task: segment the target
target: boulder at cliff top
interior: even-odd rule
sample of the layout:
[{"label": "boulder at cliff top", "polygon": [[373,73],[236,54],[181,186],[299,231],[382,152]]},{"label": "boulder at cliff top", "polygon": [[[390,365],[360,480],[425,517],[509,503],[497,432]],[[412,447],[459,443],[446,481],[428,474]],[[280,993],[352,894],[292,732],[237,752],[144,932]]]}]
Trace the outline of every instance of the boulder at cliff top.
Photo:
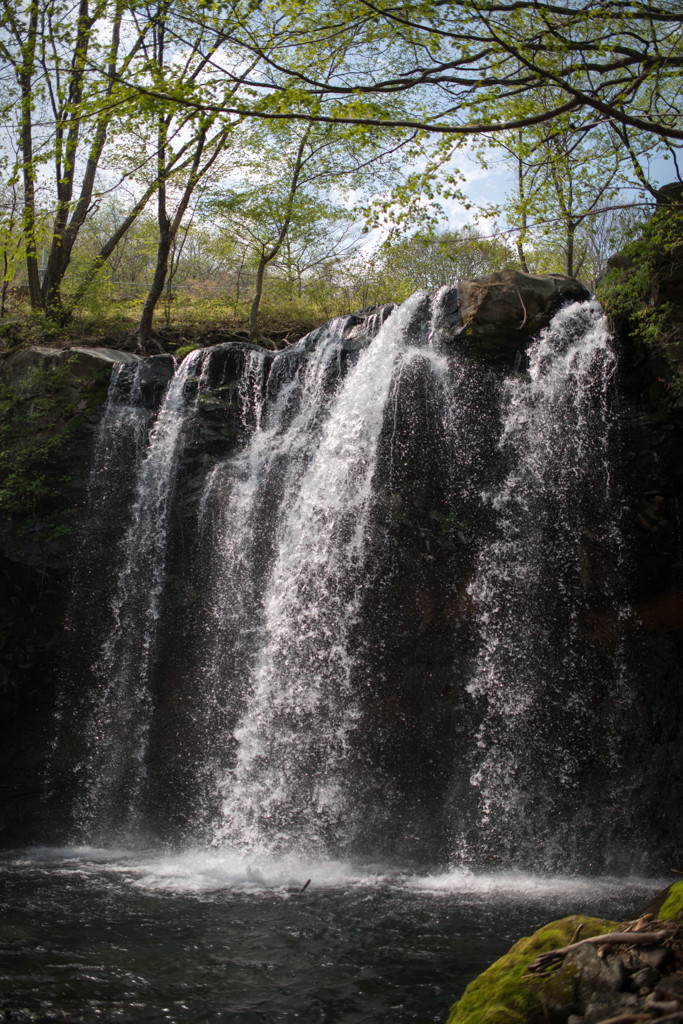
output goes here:
[{"label": "boulder at cliff top", "polygon": [[6,358],[0,365],[0,371],[8,377],[16,379],[24,377],[30,371],[37,368],[55,368],[68,365],[70,369],[70,376],[81,379],[89,378],[99,370],[105,368],[110,370],[114,364],[139,360],[141,356],[108,347],[73,347],[69,349],[58,349],[45,346],[34,346],[18,351]]},{"label": "boulder at cliff top", "polygon": [[560,306],[571,301],[581,301],[590,298],[589,290],[576,279],[562,275],[550,275],[538,276],[510,270],[503,270],[481,279],[459,282],[453,291],[457,296],[458,320],[453,327],[453,337],[461,339],[472,354],[487,360],[511,363],[529,339],[548,323]]}]

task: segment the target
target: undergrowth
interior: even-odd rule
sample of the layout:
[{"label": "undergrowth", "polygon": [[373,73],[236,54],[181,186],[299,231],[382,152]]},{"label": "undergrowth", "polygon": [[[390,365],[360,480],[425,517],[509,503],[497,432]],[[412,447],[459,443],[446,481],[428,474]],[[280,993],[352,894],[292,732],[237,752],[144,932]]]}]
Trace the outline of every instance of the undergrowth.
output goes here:
[{"label": "undergrowth", "polygon": [[[82,344],[104,344],[128,351],[136,350],[135,334],[141,311],[141,301],[112,299],[95,312],[87,308],[77,309],[68,324],[60,325],[50,321],[41,313],[30,311],[24,303],[13,308],[5,319],[0,321],[0,355],[33,345],[42,344],[57,347]],[[160,307],[155,314],[150,354],[161,350],[173,352],[182,346],[202,344],[204,336],[210,344],[216,335],[237,340],[246,340],[248,336],[249,308],[247,304],[236,305],[219,298],[181,295],[171,305],[170,318],[166,318]],[[351,311],[338,305],[322,305],[303,298],[288,297],[262,301],[257,342],[269,348],[281,348],[296,341],[311,330],[333,317]]]},{"label": "undergrowth", "polygon": [[614,318],[627,320],[633,335],[643,344],[664,357],[672,372],[672,387],[678,392],[683,391],[683,336],[681,283],[683,279],[683,210],[679,207],[668,206],[658,209],[650,221],[641,227],[639,235],[624,247],[598,286],[597,295],[606,312]]}]

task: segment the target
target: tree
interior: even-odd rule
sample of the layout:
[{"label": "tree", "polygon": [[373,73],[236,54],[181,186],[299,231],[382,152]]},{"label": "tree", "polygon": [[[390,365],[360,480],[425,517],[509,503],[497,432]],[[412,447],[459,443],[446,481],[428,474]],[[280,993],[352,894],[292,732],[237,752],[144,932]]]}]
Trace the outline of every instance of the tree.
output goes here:
[{"label": "tree", "polygon": [[[42,308],[52,317],[63,319],[61,287],[78,234],[93,205],[96,178],[109,130],[117,108],[117,77],[128,69],[140,45],[141,36],[133,34],[122,44],[122,24],[125,8],[121,0],[79,1],[75,8],[60,0],[26,0],[17,4],[0,0],[0,53],[13,72],[16,95],[10,95],[10,104],[18,100],[19,116],[16,126],[20,169],[23,180],[23,225],[29,293],[33,308]],[[42,280],[38,265],[37,238],[36,182],[46,166],[51,163],[55,205],[51,241]],[[36,131],[36,110],[41,128]]]},{"label": "tree", "polygon": [[[151,335],[154,311],[162,293],[169,267],[169,258],[185,214],[197,185],[211,171],[239,122],[222,117],[218,112],[202,113],[191,118],[174,104],[156,104],[152,109],[152,119],[155,125],[155,150],[154,154],[158,236],[156,265],[152,282],[142,310],[137,332],[138,350],[144,351]],[[190,46],[179,52],[172,33],[173,0],[160,0],[157,4],[145,11],[150,27],[145,47],[147,59],[146,69],[152,81],[163,81],[170,73],[190,87],[201,80],[215,47],[210,45],[204,53],[205,31],[201,23]],[[233,85],[233,94],[238,92],[249,70],[248,66],[238,74]],[[177,165],[179,152],[187,152],[186,173],[182,175]],[[171,186],[175,186],[176,200],[173,210],[169,209]],[[190,141],[182,139],[189,133]],[[174,46],[169,48],[169,37]]]},{"label": "tree", "polygon": [[115,195],[92,213],[82,228],[66,280],[66,301],[71,305],[74,301],[68,289],[82,293],[83,278],[88,277],[91,287],[96,287],[99,281],[130,290],[130,286],[141,288],[149,284],[154,265],[156,247],[154,235],[156,225],[154,215],[144,211],[129,227],[97,274],[92,274],[92,269],[102,248],[118,230],[127,217],[129,211],[123,203],[124,196]]},{"label": "tree", "polygon": [[296,291],[297,297],[302,297],[305,280],[310,280],[315,274],[319,279],[351,257],[356,251],[361,234],[358,228],[356,218],[348,208],[323,199],[318,195],[302,197],[297,213],[296,222],[292,224],[284,242],[277,264],[289,283],[292,292]]},{"label": "tree", "polygon": [[[454,6],[450,0],[413,0],[398,5],[387,0],[283,0],[268,6],[232,0],[216,0],[205,7],[224,40],[260,59],[259,70],[251,80],[254,100],[234,107],[234,111],[249,116],[423,129],[451,136],[477,136],[553,121],[560,113],[573,112],[602,123],[607,120],[673,145],[683,142],[683,121],[680,102],[683,71],[683,12],[674,0],[563,0],[469,0]],[[178,97],[179,101],[205,109],[218,105],[225,78],[221,70],[203,95]],[[336,60],[341,46],[346,63],[331,76],[322,72],[325,54]],[[557,102],[549,107],[543,101],[549,87],[556,90]]]},{"label": "tree", "polygon": [[[353,126],[361,131],[414,129],[423,154],[429,154],[428,167],[397,188],[385,208],[393,213],[400,203],[409,226],[425,218],[429,198],[445,185],[453,197],[468,202],[454,174],[444,178],[444,167],[460,147],[477,145],[484,139],[502,140],[517,132],[544,131],[547,142],[558,125],[566,141],[565,155],[577,146],[603,146],[606,135],[613,135],[617,149],[630,165],[630,180],[658,197],[659,191],[640,156],[644,151],[671,155],[680,178],[676,156],[683,140],[683,17],[679,3],[617,0],[467,0],[455,6],[448,0],[415,0],[397,5],[389,0],[283,0],[268,4],[215,0],[209,6],[216,36],[234,52],[243,51],[253,62],[247,90],[233,103],[224,98],[231,79],[222,67],[209,76],[202,92],[170,92],[191,110],[225,110],[246,118]],[[574,266],[572,232],[576,237],[575,202],[563,192],[556,197],[563,208],[565,266]],[[518,234],[520,263],[525,266],[524,240]],[[153,88],[148,95],[159,98],[163,93]],[[601,174],[600,184],[607,184],[610,176]],[[547,169],[558,166],[556,154]]]},{"label": "tree", "polygon": [[0,303],[0,318],[4,317],[6,310],[8,287],[14,276],[19,261],[23,253],[23,235],[21,231],[21,201],[16,181],[11,180],[7,185],[0,187],[0,251],[2,262],[1,266]]},{"label": "tree", "polygon": [[515,266],[517,262],[513,253],[503,242],[496,238],[484,238],[476,228],[466,226],[459,230],[443,231],[431,236],[416,235],[384,247],[382,251],[382,268],[385,284],[392,299],[401,301],[418,288],[430,291],[446,285],[450,286],[460,280],[471,279]]},{"label": "tree", "polygon": [[245,252],[255,272],[249,324],[250,337],[255,338],[258,332],[258,317],[267,269],[286,257],[288,242],[290,257],[299,248],[301,254],[310,248],[311,229],[326,230],[328,238],[334,237],[334,226],[348,217],[348,209],[339,201],[348,190],[365,191],[396,172],[393,147],[386,148],[381,132],[371,136],[344,132],[333,126],[286,122],[274,126],[254,124],[241,137],[240,180],[219,188],[205,208],[222,218]]},{"label": "tree", "polygon": [[578,231],[589,224],[592,218],[616,201],[621,189],[629,182],[624,168],[625,155],[609,127],[580,129],[568,121],[568,115],[562,115],[549,125],[544,124],[521,130],[502,140],[515,173],[515,187],[503,206],[514,235],[522,269],[529,270],[529,246],[533,249],[542,240],[544,250],[551,248],[562,256],[559,265],[553,268],[572,276],[580,273],[582,260],[577,249]]}]

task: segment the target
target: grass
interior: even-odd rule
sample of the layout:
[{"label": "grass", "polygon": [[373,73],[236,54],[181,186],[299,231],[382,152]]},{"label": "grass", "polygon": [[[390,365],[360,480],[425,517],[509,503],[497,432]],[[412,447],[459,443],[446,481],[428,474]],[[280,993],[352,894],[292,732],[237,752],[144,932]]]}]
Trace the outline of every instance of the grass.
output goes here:
[{"label": "grass", "polygon": [[[0,355],[25,347],[40,344],[64,348],[76,345],[106,345],[130,351],[136,347],[135,333],[142,307],[142,299],[112,301],[77,310],[68,324],[61,326],[50,321],[24,304],[14,306],[0,323]],[[175,350],[188,345],[211,344],[218,340],[248,340],[249,305],[228,302],[223,298],[194,297],[182,294],[170,305],[168,318],[161,301],[155,314],[152,343],[149,347],[150,353]],[[280,349],[296,341],[311,330],[333,317],[349,311],[341,308],[339,302],[322,304],[308,299],[288,296],[277,298],[264,297],[259,314],[259,343],[269,348]]]}]

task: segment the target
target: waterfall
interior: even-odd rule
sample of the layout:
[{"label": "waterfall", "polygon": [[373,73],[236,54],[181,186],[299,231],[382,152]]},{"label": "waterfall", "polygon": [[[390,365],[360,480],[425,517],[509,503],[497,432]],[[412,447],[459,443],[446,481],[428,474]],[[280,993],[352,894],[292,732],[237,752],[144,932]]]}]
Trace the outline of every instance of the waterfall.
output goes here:
[{"label": "waterfall", "polygon": [[[263,596],[263,640],[252,671],[246,708],[235,734],[237,745],[235,764],[221,784],[223,802],[213,841],[259,849],[291,848],[293,834],[299,847],[321,850],[336,848],[348,838],[353,814],[351,783],[354,729],[360,714],[358,694],[354,690],[354,654],[350,635],[358,620],[363,590],[368,518],[372,501],[378,443],[394,373],[422,349],[404,344],[417,315],[425,316],[425,296],[417,295],[386,321],[336,395],[314,455],[302,477],[288,476],[282,500],[286,512],[278,526],[277,549]],[[302,429],[296,424],[293,428],[297,442]]]},{"label": "waterfall", "polygon": [[[323,419],[334,393],[330,370],[337,361],[342,322],[334,320],[319,338],[312,352],[298,362],[295,372],[280,359],[274,365],[266,381],[263,353],[249,353],[239,384],[242,425],[249,436],[245,445],[230,457],[217,463],[207,476],[200,502],[200,528],[203,541],[210,553],[207,569],[210,585],[203,625],[204,647],[200,672],[201,680],[196,721],[205,748],[196,760],[200,778],[198,807],[193,817],[193,828],[201,827],[213,834],[213,818],[219,802],[219,783],[234,755],[236,720],[248,689],[251,663],[263,642],[262,593],[276,543],[279,524],[297,495],[300,480],[319,442]],[[265,391],[272,400],[264,410]],[[300,345],[295,355],[304,355]]]},{"label": "waterfall", "polygon": [[[91,672],[97,684],[90,701],[86,738],[87,752],[83,769],[85,780],[77,805],[77,819],[85,833],[121,831],[124,835],[135,829],[146,775],[146,746],[153,700],[148,682],[155,651],[166,554],[167,525],[187,407],[186,384],[201,364],[201,353],[195,352],[187,358],[173,378],[148,439],[146,451],[137,466],[134,497],[128,528],[122,537],[118,552],[117,580],[110,605],[108,629]],[[118,408],[111,396],[102,426],[112,425],[114,434],[129,431],[128,404]]]},{"label": "waterfall", "polygon": [[[279,354],[246,345],[223,345],[192,353],[176,368],[154,421],[140,396],[140,368],[124,368],[115,376],[96,442],[86,528],[101,557],[96,575],[99,617],[91,611],[87,693],[74,746],[80,783],[74,813],[82,838],[105,840],[153,836],[256,854],[407,856],[552,868],[605,863],[609,857],[575,839],[590,816],[602,815],[604,834],[614,837],[630,823],[619,789],[625,780],[617,724],[629,701],[622,637],[627,616],[615,408],[617,363],[604,319],[595,302],[562,308],[514,370],[484,363],[453,339],[445,292],[432,298],[418,293],[397,309],[335,320]],[[116,501],[126,519],[115,543],[107,542],[107,504]],[[76,682],[60,700],[60,730],[67,735]]]},{"label": "waterfall", "polygon": [[[613,397],[616,362],[605,317],[596,303],[576,304],[563,309],[528,350],[528,372],[506,378],[503,392],[500,449],[507,461],[502,478],[484,497],[494,515],[493,538],[482,546],[469,592],[475,606],[480,645],[468,691],[481,710],[469,780],[478,796],[476,814],[461,838],[460,854],[467,860],[530,861],[550,869],[569,860],[576,842],[591,845],[579,823],[593,799],[590,778],[602,761],[601,786],[605,787],[605,768],[614,769],[611,733],[629,696],[619,655],[609,666],[601,663],[591,639],[589,612],[597,604],[618,607],[623,598],[624,553],[621,533],[619,491],[613,478],[615,431]],[[610,825],[604,819],[599,842],[605,844]]]}]

